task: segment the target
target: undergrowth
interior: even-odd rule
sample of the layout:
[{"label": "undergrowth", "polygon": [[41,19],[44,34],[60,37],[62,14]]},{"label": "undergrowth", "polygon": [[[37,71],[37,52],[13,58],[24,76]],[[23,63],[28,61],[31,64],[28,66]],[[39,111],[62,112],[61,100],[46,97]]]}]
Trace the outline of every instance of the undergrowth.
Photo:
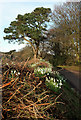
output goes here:
[{"label": "undergrowth", "polygon": [[[0,88],[1,91],[2,89],[2,120],[16,120],[25,119],[37,119],[56,120],[54,119],[63,120],[80,120],[81,118],[81,107],[80,102],[79,100],[81,99],[79,94],[77,94],[75,90],[70,88],[72,87],[66,82],[60,83],[61,84],[61,88],[59,90],[55,89],[52,83],[54,83],[54,79],[49,76],[52,74],[41,74],[39,71],[36,75],[35,69],[38,67],[43,68],[50,66],[48,64],[48,62],[43,61],[43,62],[36,65],[36,68],[34,65],[34,68],[27,64],[28,62],[28,61],[20,63],[17,61],[5,61],[7,62],[3,63],[2,70],[3,75],[2,80],[2,85]],[[61,78],[63,81],[63,77],[59,75],[55,74],[56,80],[60,80]],[[49,82],[50,81],[51,84],[49,86],[51,87],[48,87],[48,83],[46,86],[46,78],[49,84]],[[43,73],[45,72],[44,70]]]}]

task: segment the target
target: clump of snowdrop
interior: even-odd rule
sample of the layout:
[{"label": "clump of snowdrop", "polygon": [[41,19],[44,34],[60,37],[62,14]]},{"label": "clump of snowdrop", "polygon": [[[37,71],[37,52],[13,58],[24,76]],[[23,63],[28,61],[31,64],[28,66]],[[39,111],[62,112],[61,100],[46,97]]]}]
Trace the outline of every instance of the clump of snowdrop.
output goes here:
[{"label": "clump of snowdrop", "polygon": [[31,67],[35,67],[39,64],[43,62],[46,63],[47,63],[48,67],[48,68],[52,69],[52,65],[47,61],[43,60],[45,59],[40,59],[40,61],[30,65]]},{"label": "clump of snowdrop", "polygon": [[12,75],[16,74],[14,75],[18,76],[20,75],[20,72],[18,72],[15,70],[11,70],[11,75],[14,74]]},{"label": "clump of snowdrop", "polygon": [[50,72],[51,74],[52,70],[51,68],[44,68],[38,67],[35,69],[34,70],[35,75],[37,73],[42,74],[46,74],[47,72],[48,76]]},{"label": "clump of snowdrop", "polygon": [[49,81],[47,77],[46,80],[47,84],[50,83],[51,83],[54,88],[61,88],[63,84],[61,80],[57,80],[56,82],[55,78],[51,78]]},{"label": "clump of snowdrop", "polygon": [[[58,71],[53,71],[52,68],[53,68],[51,64],[49,62],[42,59],[40,59],[40,61],[36,63],[31,65],[31,67],[35,67],[34,69],[34,73],[38,76],[40,76],[38,77],[42,76],[46,75],[50,77],[46,77],[46,82],[47,88],[48,86],[51,90],[55,91],[59,91],[57,90],[61,89],[62,86],[64,81],[65,81],[63,77],[61,76],[60,75]],[[40,65],[38,64],[42,62],[45,62],[48,66],[49,67],[43,66],[41,67],[39,66],[36,65]],[[54,74],[54,78],[50,76],[50,73],[53,73]],[[36,66],[37,66],[38,67],[36,67]]]},{"label": "clump of snowdrop", "polygon": [[29,65],[32,67],[34,67],[38,64],[40,63],[38,62],[33,64]]},{"label": "clump of snowdrop", "polygon": [[[52,68],[53,68],[51,64],[49,62],[42,59],[40,59],[40,61],[36,63],[32,64],[31,63],[31,67],[34,67],[34,73],[37,74],[45,75],[46,73],[50,74],[48,73],[52,73]],[[48,66],[49,67],[43,66],[42,67],[38,65],[42,63],[40,62],[43,62],[47,64]],[[36,66],[37,66],[37,67],[36,68]]]},{"label": "clump of snowdrop", "polygon": [[65,79],[61,76],[60,76],[59,72],[56,72],[56,74],[55,78],[51,77],[47,78],[49,77],[46,77],[46,83],[47,87],[51,89],[52,90],[57,92],[58,90],[62,88],[63,84],[65,81]]}]

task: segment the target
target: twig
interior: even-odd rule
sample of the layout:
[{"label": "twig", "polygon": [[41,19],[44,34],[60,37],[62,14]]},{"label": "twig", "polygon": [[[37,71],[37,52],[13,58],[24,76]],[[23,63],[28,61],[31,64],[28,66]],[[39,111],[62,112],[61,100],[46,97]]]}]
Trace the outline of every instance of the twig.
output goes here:
[{"label": "twig", "polygon": [[12,85],[10,86],[15,86],[15,85],[19,79],[20,78],[16,78]]},{"label": "twig", "polygon": [[4,86],[0,87],[0,89],[10,85],[14,80],[13,80],[5,84],[4,84],[2,85]]},{"label": "twig", "polygon": [[8,69],[8,70],[5,71],[3,75],[3,76],[10,70],[10,66]]},{"label": "twig", "polygon": [[42,110],[44,110],[49,108],[54,105],[58,103],[59,105],[59,103],[64,104],[63,102],[56,102],[56,101],[62,94],[62,93],[56,97],[55,102],[49,105]]},{"label": "twig", "polygon": [[41,101],[47,97],[49,97],[49,95],[46,95],[46,96],[40,99],[36,102],[33,104],[36,104]]},{"label": "twig", "polygon": [[37,86],[32,89],[34,90],[32,90],[21,98],[21,99],[27,96],[33,92],[37,87],[38,89],[38,86],[42,84],[42,81],[40,81],[40,82]]},{"label": "twig", "polygon": [[33,105],[33,111],[35,115],[36,120],[37,119],[37,115],[34,107]]},{"label": "twig", "polygon": [[56,101],[62,94],[62,93],[55,98],[55,103]]},{"label": "twig", "polygon": [[44,99],[50,95],[46,95],[46,96],[42,98],[33,104],[27,106],[22,109],[24,109],[28,107],[32,106],[36,104]]},{"label": "twig", "polygon": [[37,108],[38,108],[35,103],[35,107],[34,105],[36,111],[41,117],[42,119],[42,117]]},{"label": "twig", "polygon": [[45,103],[41,104],[36,104],[36,106],[39,105],[37,106],[48,105],[51,103]]},{"label": "twig", "polygon": [[63,102],[55,102],[47,106],[43,109],[41,110],[46,110],[56,104],[61,104],[59,103],[64,104]]},{"label": "twig", "polygon": [[26,98],[24,98],[29,104],[33,103],[33,101],[31,101]]},{"label": "twig", "polygon": [[21,87],[23,87],[23,85],[17,89],[13,95],[11,96],[7,102],[9,102],[16,93]]},{"label": "twig", "polygon": [[23,70],[28,61],[30,57],[29,56],[26,62],[25,61],[24,67],[23,65],[21,72]]},{"label": "twig", "polygon": [[21,99],[16,96],[15,96],[20,102],[23,106],[24,108],[26,106]]},{"label": "twig", "polygon": [[37,96],[39,97],[46,93],[50,92],[49,91],[45,91],[43,92],[39,95]]},{"label": "twig", "polygon": [[27,72],[26,75],[27,76],[29,72]]}]

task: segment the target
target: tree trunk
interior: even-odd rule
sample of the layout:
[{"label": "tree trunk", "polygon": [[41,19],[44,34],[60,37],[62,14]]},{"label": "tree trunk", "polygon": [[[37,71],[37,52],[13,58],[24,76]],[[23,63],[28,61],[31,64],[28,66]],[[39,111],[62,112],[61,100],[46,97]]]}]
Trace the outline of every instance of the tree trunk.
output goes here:
[{"label": "tree trunk", "polygon": [[38,56],[38,48],[39,50],[38,46],[36,50],[34,53],[34,59],[36,63],[36,59]]},{"label": "tree trunk", "polygon": [[36,44],[36,50],[35,48],[31,41],[27,40],[24,36],[24,41],[25,39],[28,43],[29,41],[29,43],[31,46],[33,50],[34,54],[34,59],[36,62],[36,59],[38,56],[39,44]]},{"label": "tree trunk", "polygon": [[36,61],[36,59],[37,57],[35,52],[34,57],[35,63]]}]

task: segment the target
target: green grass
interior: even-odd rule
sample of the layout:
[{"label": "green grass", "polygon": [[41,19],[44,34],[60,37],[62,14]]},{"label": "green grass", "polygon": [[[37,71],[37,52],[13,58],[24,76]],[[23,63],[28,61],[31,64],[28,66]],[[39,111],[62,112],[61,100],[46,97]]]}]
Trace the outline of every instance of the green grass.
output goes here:
[{"label": "green grass", "polygon": [[78,72],[81,71],[81,70],[80,66],[57,66],[60,67],[64,68],[70,71],[74,71]]}]

